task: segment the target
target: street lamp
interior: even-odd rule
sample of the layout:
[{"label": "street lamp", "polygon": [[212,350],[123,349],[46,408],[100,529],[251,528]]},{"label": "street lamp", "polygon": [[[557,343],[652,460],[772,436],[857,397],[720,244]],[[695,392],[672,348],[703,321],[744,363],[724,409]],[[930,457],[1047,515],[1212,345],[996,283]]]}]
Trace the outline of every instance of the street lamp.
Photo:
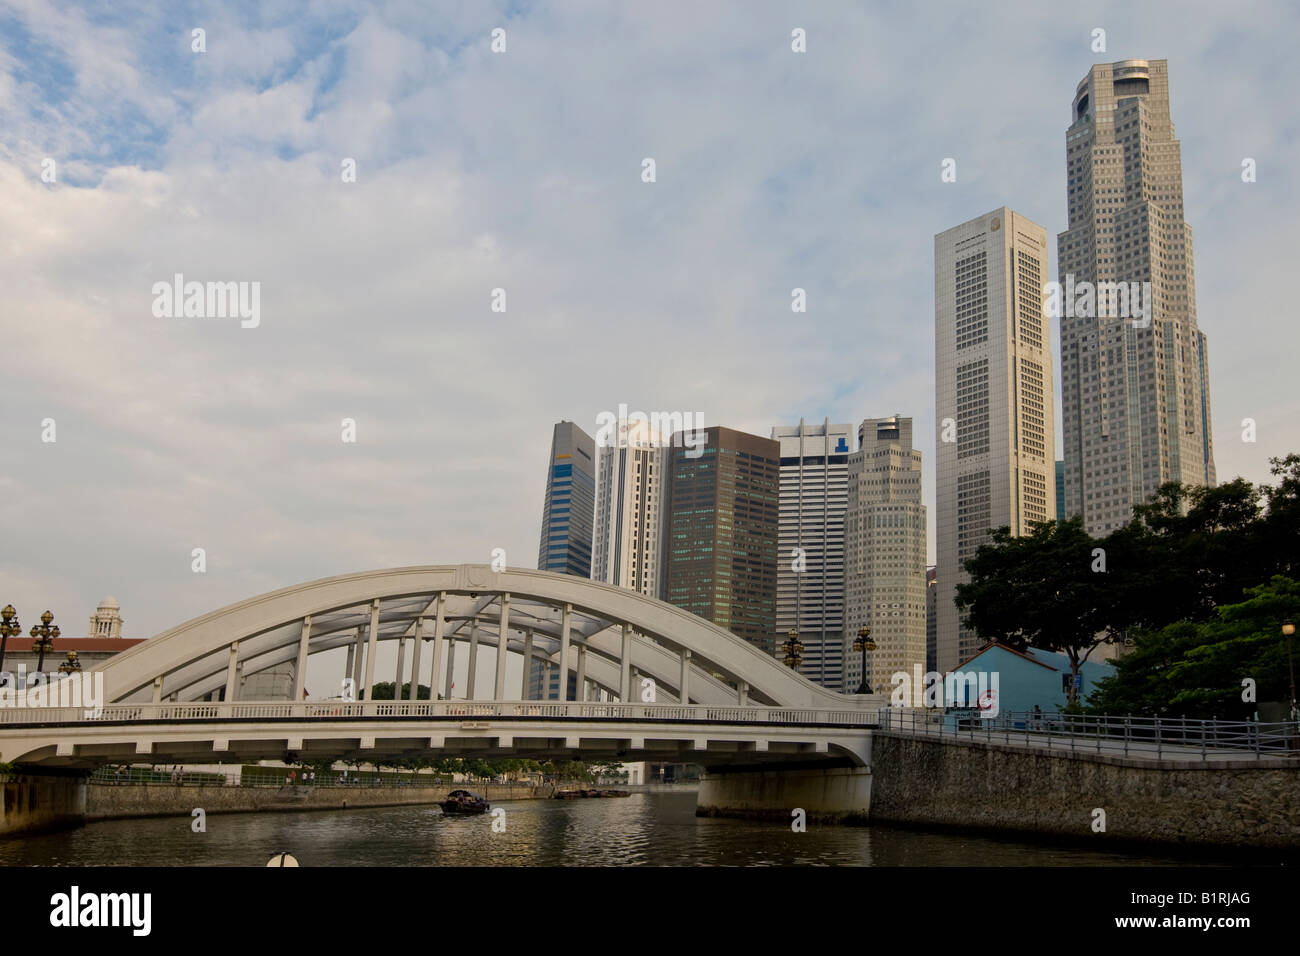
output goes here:
[{"label": "street lamp", "polygon": [[78,658],[77,650],[68,650],[66,660],[58,666],[59,672],[68,675],[81,671],[82,666]]},{"label": "street lamp", "polygon": [[786,641],[782,643],[781,647],[785,654],[782,662],[791,669],[797,669],[802,661],[802,654],[805,646],[799,642],[799,634],[797,628],[791,628],[788,633]]},{"label": "street lamp", "polygon": [[867,653],[876,649],[877,645],[875,641],[870,638],[871,630],[869,626],[864,625],[859,628],[857,637],[853,644],[853,649],[862,653],[862,680],[856,692],[858,694],[871,694],[872,692],[867,680]]},{"label": "street lamp", "polygon": [[30,635],[33,639],[32,649],[38,651],[38,673],[42,672],[45,653],[53,651],[53,640],[59,637],[60,629],[57,625],[51,626],[53,614],[47,609],[41,616],[41,625],[36,625],[31,628]]},{"label": "street lamp", "polygon": [[1297,706],[1297,696],[1294,665],[1292,653],[1292,643],[1296,630],[1295,623],[1289,619],[1282,623],[1281,630],[1282,635],[1286,638],[1290,681],[1290,719],[1293,724],[1300,718],[1300,710]]},{"label": "street lamp", "polygon": [[7,604],[0,613],[0,672],[3,672],[3,663],[7,639],[11,636],[18,636],[21,632],[21,626],[16,616],[17,612],[11,604]]}]

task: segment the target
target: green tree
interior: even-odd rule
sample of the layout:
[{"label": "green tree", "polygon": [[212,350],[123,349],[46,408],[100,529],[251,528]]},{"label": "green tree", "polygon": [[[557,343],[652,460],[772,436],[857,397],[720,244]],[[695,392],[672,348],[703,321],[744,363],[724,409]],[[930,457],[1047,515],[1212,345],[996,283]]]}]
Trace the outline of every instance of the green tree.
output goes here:
[{"label": "green tree", "polygon": [[299,759],[295,765],[305,771],[311,772],[315,772],[322,781],[326,780],[330,777],[335,759],[333,758],[321,758],[312,760]]},{"label": "green tree", "polygon": [[[1029,646],[1066,653],[1074,673],[1098,644],[1131,637],[1137,646],[1122,659],[1119,673],[1090,699],[1094,708],[1112,713],[1228,714],[1240,712],[1240,690],[1225,689],[1221,672],[1255,669],[1275,681],[1279,649],[1269,635],[1281,617],[1267,621],[1269,593],[1286,604],[1285,586],[1278,594],[1276,580],[1300,580],[1300,455],[1269,459],[1275,483],[1256,486],[1239,478],[1211,488],[1187,488],[1175,482],[1165,484],[1146,502],[1135,507],[1132,521],[1102,537],[1089,538],[1077,517],[1058,526],[1035,525],[1029,534],[1015,539],[1007,528],[999,529],[965,566],[971,579],[957,588],[957,605],[968,612],[968,622],[981,637],[1020,649]],[[1256,677],[1261,693],[1279,694],[1263,677]],[[1242,616],[1254,608],[1264,615],[1249,625]]]},{"label": "green tree", "polygon": [[589,765],[591,774],[597,779],[613,777],[617,777],[625,773],[623,769],[623,762],[615,759],[607,759],[594,762]]},{"label": "green tree", "polygon": [[1293,453],[1283,458],[1270,458],[1271,473],[1277,480],[1276,484],[1262,486],[1261,490],[1266,504],[1266,514],[1260,525],[1257,538],[1260,552],[1266,557],[1270,573],[1300,580],[1300,455]]},{"label": "green tree", "polygon": [[[394,700],[395,682],[376,682],[373,689],[373,693],[369,699],[376,700]],[[432,699],[430,689],[427,685],[419,684],[417,688],[417,699],[422,700]],[[406,700],[411,684],[407,682],[402,685],[402,694],[401,699]]]},{"label": "green tree", "polygon": [[1239,478],[1216,487],[1187,489],[1175,482],[1163,485],[1150,502],[1136,506],[1132,523],[1098,543],[1121,558],[1114,564],[1130,580],[1124,604],[1125,624],[1154,629],[1182,620],[1198,621],[1210,619],[1216,607],[1241,600],[1244,589],[1265,582],[1272,571],[1259,545],[1262,490]]},{"label": "green tree", "polygon": [[[1099,543],[1084,531],[1081,517],[1076,517],[1061,523],[1035,523],[1029,534],[1015,538],[1007,526],[993,531],[990,539],[965,565],[971,579],[957,587],[957,608],[968,611],[968,623],[986,642],[995,640],[1019,650],[1030,647],[1066,654],[1074,676],[1098,645],[1114,641],[1123,634],[1118,612],[1125,604],[1121,591],[1125,584],[1122,576],[1113,574]],[[1070,701],[1075,704],[1075,691],[1071,686]]]},{"label": "green tree", "polygon": [[451,757],[440,757],[433,761],[433,767],[437,772],[447,774],[462,773],[466,772],[463,758]]},{"label": "green tree", "polygon": [[1133,649],[1115,662],[1115,673],[1103,679],[1088,699],[1088,709],[1095,713],[1128,713],[1155,716],[1246,718],[1255,712],[1255,704],[1243,700],[1243,680],[1254,681],[1256,701],[1289,699],[1289,675],[1285,643],[1280,635],[1280,623],[1300,610],[1300,581],[1275,575],[1268,584],[1247,589],[1244,601],[1218,608],[1210,621],[1180,621],[1137,635]]}]

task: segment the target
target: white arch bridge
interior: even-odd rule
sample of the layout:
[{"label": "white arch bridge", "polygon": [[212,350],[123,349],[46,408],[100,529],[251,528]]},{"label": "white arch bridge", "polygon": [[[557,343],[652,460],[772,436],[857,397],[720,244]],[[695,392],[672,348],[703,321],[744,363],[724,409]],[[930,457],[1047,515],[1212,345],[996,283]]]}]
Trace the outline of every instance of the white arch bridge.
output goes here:
[{"label": "white arch bridge", "polygon": [[[78,707],[0,708],[0,760],[32,769],[83,768],[114,762],[194,763],[356,757],[369,762],[433,752],[455,756],[643,760],[699,763],[713,770],[803,770],[844,768],[861,773],[869,765],[870,735],[884,698],[843,695],[823,689],[724,629],[683,610],[625,589],[549,572],[462,565],[378,570],[322,579],[255,597],[184,623],[111,659],[103,667],[106,703],[98,713]],[[397,643],[397,686],[425,684],[449,699],[456,654],[468,654],[468,699],[372,700],[379,646],[389,641]],[[291,661],[296,664],[292,700],[238,700],[241,679]],[[348,661],[329,688],[333,699],[307,699],[305,677],[311,656],[343,648]],[[531,663],[558,675],[561,700],[529,699]],[[520,656],[523,676],[507,674],[511,654]],[[347,681],[361,700],[338,699]]]}]

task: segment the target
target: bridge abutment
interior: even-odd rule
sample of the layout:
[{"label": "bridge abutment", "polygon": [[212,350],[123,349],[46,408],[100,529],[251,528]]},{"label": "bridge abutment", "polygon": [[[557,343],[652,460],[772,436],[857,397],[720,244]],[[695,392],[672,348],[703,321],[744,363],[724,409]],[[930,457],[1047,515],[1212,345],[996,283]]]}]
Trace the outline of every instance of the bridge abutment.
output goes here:
[{"label": "bridge abutment", "polygon": [[697,799],[697,815],[791,820],[794,810],[803,809],[810,820],[826,822],[865,822],[870,810],[872,777],[870,768],[839,767],[835,768],[709,773],[701,779]]},{"label": "bridge abutment", "polygon": [[39,831],[77,826],[84,822],[86,807],[86,777],[84,773],[70,774],[17,772],[0,777],[0,786],[3,790],[3,798],[0,804],[0,839]]}]

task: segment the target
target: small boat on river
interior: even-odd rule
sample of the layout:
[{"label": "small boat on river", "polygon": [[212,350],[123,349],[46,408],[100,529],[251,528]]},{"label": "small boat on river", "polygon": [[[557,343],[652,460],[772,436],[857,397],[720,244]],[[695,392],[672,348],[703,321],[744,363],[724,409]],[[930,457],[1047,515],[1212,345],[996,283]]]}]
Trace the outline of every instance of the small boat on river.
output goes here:
[{"label": "small boat on river", "polygon": [[490,809],[490,804],[484,799],[465,790],[456,790],[449,793],[447,797],[440,805],[444,815],[470,815],[481,814]]},{"label": "small boat on river", "polygon": [[599,798],[614,797],[629,797],[631,792],[609,789],[583,788],[577,789],[556,790],[552,798],[561,799]]}]

